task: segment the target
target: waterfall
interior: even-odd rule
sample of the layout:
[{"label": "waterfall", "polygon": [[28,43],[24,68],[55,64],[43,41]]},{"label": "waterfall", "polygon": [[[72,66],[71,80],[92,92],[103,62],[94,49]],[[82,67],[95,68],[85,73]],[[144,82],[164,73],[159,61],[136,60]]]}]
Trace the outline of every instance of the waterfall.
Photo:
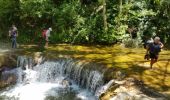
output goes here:
[{"label": "waterfall", "polygon": [[36,70],[40,72],[42,72],[37,75],[37,80],[42,82],[53,81],[57,81],[58,77],[56,76],[65,76],[70,79],[77,83],[79,85],[90,90],[90,91],[95,93],[97,89],[101,87],[104,84],[103,79],[103,75],[99,72],[94,70],[94,71],[89,70],[82,64],[78,64],[73,60],[68,59],[64,59],[59,61],[54,62],[48,61],[43,64],[40,65],[34,68],[34,70]]},{"label": "waterfall", "polygon": [[[32,58],[23,56],[19,56],[17,62],[17,68],[10,70],[3,71],[0,78],[6,80],[8,80],[10,76],[11,78],[12,79],[8,82],[16,84],[2,90],[0,90],[0,100],[97,100],[107,93],[112,86],[119,86],[113,92],[118,94],[111,97],[111,100],[124,100],[130,97],[130,98],[134,98],[134,97],[138,99],[144,98],[147,100],[157,100],[151,98],[146,95],[140,90],[132,85],[133,86],[129,85],[131,81],[126,80],[124,81],[111,80],[107,83],[104,83],[103,77],[103,73],[97,70],[95,70],[95,65],[71,59],[60,59],[53,61],[44,61],[42,64],[42,58],[41,56],[39,60],[38,58],[38,63],[35,63],[35,62]],[[130,88],[126,88],[126,85],[132,87]]]},{"label": "waterfall", "polygon": [[33,66],[33,59],[29,57],[22,56],[18,56],[17,61],[17,67],[21,67],[23,69],[31,69]]},{"label": "waterfall", "polygon": [[[64,94],[68,96],[70,92],[77,95],[76,98],[80,98],[80,100],[95,100],[99,97],[95,96],[95,95],[97,91],[101,88],[104,83],[103,80],[103,75],[102,73],[98,71],[93,69],[89,69],[89,67],[87,67],[87,64],[71,59],[61,59],[54,61],[46,61],[43,63],[39,64],[35,66],[34,61],[32,58],[27,57],[23,56],[19,56],[17,62],[17,63],[18,69],[17,67],[14,71],[10,71],[13,73],[18,77],[17,84],[15,87],[2,93],[0,91],[0,99],[1,97],[2,96],[14,98],[12,97],[20,98],[15,100],[31,100],[29,99],[36,100],[47,100],[44,98],[47,98],[48,96],[46,96],[48,93],[49,97],[53,94],[54,95],[56,91],[61,91],[56,93],[59,93],[66,90],[62,90],[60,89],[69,87],[72,88],[66,91],[68,92],[69,90],[69,93]],[[36,94],[40,96],[36,98],[30,97],[32,93],[32,95]],[[27,93],[29,92],[28,91],[34,91],[32,92]],[[54,99],[47,99],[48,100],[52,100]],[[12,100],[10,99],[5,99],[8,100]],[[38,94],[36,93],[41,92]],[[57,89],[52,89],[55,88]],[[70,99],[65,99],[68,100]]]}]

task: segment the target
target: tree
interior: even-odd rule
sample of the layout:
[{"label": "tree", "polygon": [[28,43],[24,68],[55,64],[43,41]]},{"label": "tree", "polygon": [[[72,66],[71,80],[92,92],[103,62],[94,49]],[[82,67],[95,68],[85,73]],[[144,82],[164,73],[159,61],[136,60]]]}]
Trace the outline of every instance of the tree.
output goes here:
[{"label": "tree", "polygon": [[106,0],[103,0],[103,18],[104,26],[104,30],[107,31],[108,29],[107,25],[107,21],[106,8]]}]

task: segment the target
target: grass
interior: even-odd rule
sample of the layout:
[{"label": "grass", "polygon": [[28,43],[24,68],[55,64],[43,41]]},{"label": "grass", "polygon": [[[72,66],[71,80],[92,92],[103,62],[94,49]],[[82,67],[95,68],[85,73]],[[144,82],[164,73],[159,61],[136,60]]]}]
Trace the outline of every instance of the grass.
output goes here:
[{"label": "grass", "polygon": [[69,57],[82,60],[91,63],[89,62],[94,62],[101,65],[105,65],[105,69],[108,69],[107,75],[106,75],[108,79],[116,77],[114,72],[118,70],[122,71],[126,76],[127,77],[133,77],[140,80],[143,80],[145,84],[146,84],[150,87],[155,89],[161,92],[169,92],[170,90],[170,51],[166,50],[162,50],[160,54],[159,61],[154,65],[154,69],[152,70],[149,69],[149,61],[144,60],[145,50],[146,49],[140,48],[135,48],[131,49],[129,48],[125,48],[120,45],[108,46],[95,45],[91,46],[74,45],[64,44],[59,44],[55,45],[50,45],[47,49],[43,49],[40,47],[35,46],[37,45],[21,45],[20,48],[22,48],[24,52],[19,52],[19,54],[30,55],[34,54],[33,53],[33,52],[42,51],[45,53],[46,57],[50,59],[54,59],[60,57]]}]

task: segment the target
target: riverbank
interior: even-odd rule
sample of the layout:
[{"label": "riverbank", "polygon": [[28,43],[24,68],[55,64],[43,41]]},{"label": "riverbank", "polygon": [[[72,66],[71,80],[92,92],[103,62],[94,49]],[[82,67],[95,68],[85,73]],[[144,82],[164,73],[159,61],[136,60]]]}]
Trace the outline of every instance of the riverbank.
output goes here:
[{"label": "riverbank", "polygon": [[106,69],[107,69],[106,76],[105,74],[106,80],[109,80],[113,78],[116,78],[116,72],[119,71],[127,78],[132,77],[136,79],[141,80],[148,86],[160,92],[169,94],[170,88],[170,55],[170,51],[166,50],[161,50],[159,62],[154,65],[154,69],[153,70],[149,69],[149,61],[144,60],[145,49],[141,48],[140,49],[136,48],[131,49],[129,48],[124,48],[124,47],[120,45],[108,46],[92,45],[94,46],[71,45],[67,44],[59,44],[55,45],[50,45],[48,48],[44,49],[39,47],[35,45],[20,45],[20,50],[16,50],[14,54],[23,55],[28,55],[30,56],[34,54],[34,52],[43,52],[47,59],[56,59],[60,57],[67,58],[74,58],[88,63],[92,63],[94,62],[101,65],[105,66],[104,68],[98,67],[99,70]]}]

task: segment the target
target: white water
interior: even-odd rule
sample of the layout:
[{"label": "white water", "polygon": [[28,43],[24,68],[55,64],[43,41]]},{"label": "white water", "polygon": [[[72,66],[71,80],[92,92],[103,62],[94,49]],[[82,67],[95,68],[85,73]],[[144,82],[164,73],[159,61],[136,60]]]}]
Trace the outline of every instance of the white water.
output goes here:
[{"label": "white water", "polygon": [[[25,58],[20,60],[19,62],[23,64],[18,64],[19,68],[10,71],[10,73],[15,73],[18,78],[18,83],[14,86],[5,90],[0,92],[0,99],[5,100],[96,100],[97,98],[94,94],[103,84],[102,80],[103,76],[102,74],[101,74],[97,71],[90,71],[86,69],[84,69],[83,65],[74,63],[74,61],[70,60],[64,60],[53,62],[46,62],[43,64],[36,66],[35,65],[33,70],[27,66],[32,65],[27,62],[29,61],[24,61]],[[23,67],[26,67],[26,70],[22,70]],[[79,86],[83,87],[84,88],[80,88]]]}]

